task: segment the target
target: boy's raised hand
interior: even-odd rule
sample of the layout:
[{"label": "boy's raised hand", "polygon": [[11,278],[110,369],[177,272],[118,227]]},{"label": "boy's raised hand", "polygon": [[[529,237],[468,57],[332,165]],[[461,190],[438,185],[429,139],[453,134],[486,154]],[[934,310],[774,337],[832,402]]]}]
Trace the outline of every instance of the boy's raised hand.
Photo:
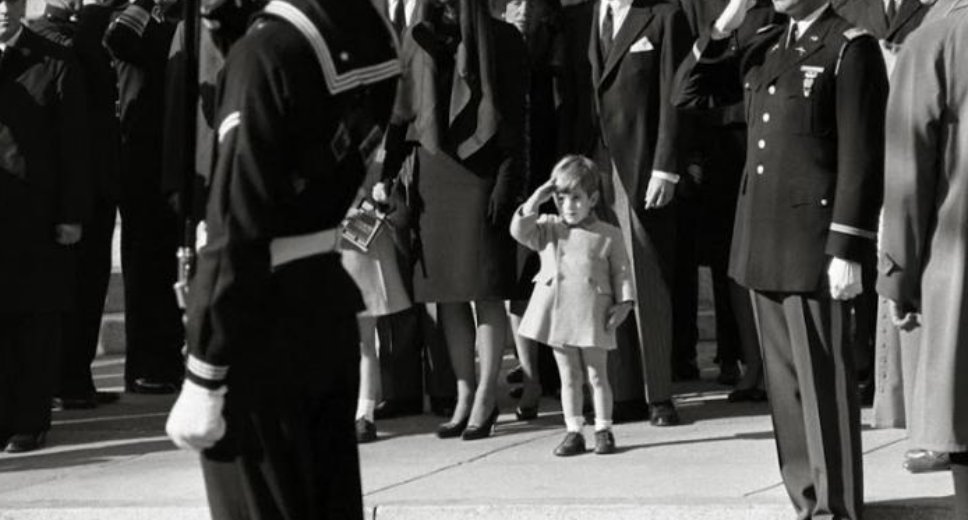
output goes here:
[{"label": "boy's raised hand", "polygon": [[537,188],[525,203],[524,210],[525,213],[536,213],[539,207],[554,196],[555,190],[555,185],[553,177]]},{"label": "boy's raised hand", "polygon": [[607,315],[607,319],[605,327],[607,332],[613,332],[626,319],[630,311],[633,309],[634,305],[632,301],[626,301],[611,306],[608,310]]}]

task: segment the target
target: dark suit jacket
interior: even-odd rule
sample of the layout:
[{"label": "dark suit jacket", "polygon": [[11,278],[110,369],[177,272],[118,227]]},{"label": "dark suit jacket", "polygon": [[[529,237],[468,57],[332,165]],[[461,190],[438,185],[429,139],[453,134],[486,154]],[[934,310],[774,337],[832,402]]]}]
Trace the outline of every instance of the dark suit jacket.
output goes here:
[{"label": "dark suit jacket", "polygon": [[[565,98],[571,106],[564,113],[572,119],[564,121],[563,126],[574,126],[565,130],[564,142],[571,151],[589,153],[599,140],[605,145],[632,200],[643,201],[652,170],[678,173],[677,139],[679,129],[677,111],[671,103],[672,86],[677,67],[689,50],[690,32],[685,18],[677,3],[647,0],[635,0],[615,40],[609,57],[601,57],[599,40],[598,1],[566,8],[565,23],[566,37],[573,40],[564,50],[569,71],[565,75]],[[631,53],[634,46],[644,50]],[[591,92],[591,102],[586,98]],[[594,115],[589,117],[589,108]]]},{"label": "dark suit jacket", "polygon": [[118,197],[120,138],[118,121],[116,116],[117,78],[109,55],[101,43],[113,9],[105,4],[84,5],[73,17],[71,12],[48,5],[44,16],[30,23],[30,28],[40,35],[52,41],[72,48],[75,54],[84,79],[90,127],[87,133],[91,138],[91,172],[94,178],[98,196],[108,201],[115,201]]},{"label": "dark suit jacket", "polygon": [[886,17],[883,0],[835,0],[832,4],[837,13],[851,23],[872,33],[879,39],[895,44],[901,44],[908,35],[918,27],[931,6],[923,4],[920,0],[904,0],[893,22],[888,25]]},{"label": "dark suit jacket", "polygon": [[689,107],[730,104],[745,100],[749,136],[745,172],[741,186],[730,261],[730,275],[742,285],[759,291],[812,292],[821,289],[829,255],[860,262],[873,249],[883,185],[884,117],[887,92],[886,71],[877,41],[851,25],[828,8],[792,48],[784,49],[780,42],[789,25],[769,26],[743,45],[734,38],[715,42],[705,35],[695,44],[700,57],[692,53],[684,63],[676,90],[676,103]]},{"label": "dark suit jacket", "polygon": [[89,163],[87,142],[84,138],[90,130],[87,125],[84,88],[73,53],[68,49],[49,41],[25,27],[15,45],[7,49],[0,60],[0,233],[5,244],[0,249],[0,312],[57,312],[69,310],[74,286],[72,250],[54,243],[54,229],[58,223],[82,223],[87,215],[89,199]]}]

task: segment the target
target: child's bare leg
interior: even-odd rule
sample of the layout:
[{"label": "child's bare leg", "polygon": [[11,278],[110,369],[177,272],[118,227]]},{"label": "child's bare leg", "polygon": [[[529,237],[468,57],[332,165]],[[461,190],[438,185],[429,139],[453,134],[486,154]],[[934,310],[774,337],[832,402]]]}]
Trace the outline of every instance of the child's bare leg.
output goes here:
[{"label": "child's bare leg", "polygon": [[580,352],[576,347],[553,347],[554,355],[561,379],[561,401],[566,427],[569,432],[580,432],[584,422],[582,414],[583,395],[582,391],[583,377],[583,369]]},{"label": "child's bare leg", "polygon": [[592,397],[595,414],[595,431],[610,430],[612,423],[613,395],[607,372],[608,351],[600,348],[586,348],[581,351],[584,366],[587,371],[588,382],[592,392]]},{"label": "child's bare leg", "polygon": [[364,418],[370,422],[374,422],[374,410],[381,393],[380,369],[376,341],[376,319],[372,317],[358,317],[361,355],[360,362],[360,380],[356,418]]}]

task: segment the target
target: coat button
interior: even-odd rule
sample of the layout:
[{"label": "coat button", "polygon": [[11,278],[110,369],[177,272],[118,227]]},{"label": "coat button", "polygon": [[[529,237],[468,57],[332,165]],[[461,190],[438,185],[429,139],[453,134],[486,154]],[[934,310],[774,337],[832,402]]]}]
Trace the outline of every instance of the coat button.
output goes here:
[{"label": "coat button", "polygon": [[766,141],[764,139],[760,139],[757,144],[759,149],[765,149],[766,145]]},{"label": "coat button", "polygon": [[762,119],[764,123],[768,123],[770,121],[770,117],[771,117],[769,113],[764,113],[762,117]]},{"label": "coat button", "polygon": [[776,91],[776,87],[774,85],[770,85],[768,88],[768,92],[770,95],[774,95]]},{"label": "coat button", "polygon": [[760,175],[761,175],[764,173],[765,169],[763,165],[761,164],[762,165],[757,165],[756,169],[756,173]]},{"label": "coat button", "polygon": [[827,206],[828,204],[828,200],[826,199],[821,199],[820,204],[822,206]]}]

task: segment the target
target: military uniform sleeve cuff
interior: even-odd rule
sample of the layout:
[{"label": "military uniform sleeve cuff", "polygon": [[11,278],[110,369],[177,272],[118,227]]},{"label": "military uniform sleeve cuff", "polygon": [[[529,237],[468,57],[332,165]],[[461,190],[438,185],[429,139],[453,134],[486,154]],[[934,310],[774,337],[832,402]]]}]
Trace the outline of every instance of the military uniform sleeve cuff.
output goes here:
[{"label": "military uniform sleeve cuff", "polygon": [[223,385],[227,377],[229,366],[225,365],[214,365],[200,359],[193,355],[189,355],[187,363],[187,375],[189,379],[207,388],[217,388]]},{"label": "military uniform sleeve cuff", "polygon": [[654,170],[651,175],[656,178],[668,181],[674,184],[678,184],[680,177],[678,174],[656,170]]},{"label": "military uniform sleeve cuff", "polygon": [[150,12],[149,8],[145,6],[145,0],[137,0],[122,12],[117,19],[117,23],[121,24],[129,28],[140,36],[143,34],[150,20]]},{"label": "military uniform sleeve cuff", "polygon": [[831,223],[830,228],[831,231],[835,232],[867,239],[874,241],[878,240],[876,231],[871,231],[843,224],[835,223]]}]

